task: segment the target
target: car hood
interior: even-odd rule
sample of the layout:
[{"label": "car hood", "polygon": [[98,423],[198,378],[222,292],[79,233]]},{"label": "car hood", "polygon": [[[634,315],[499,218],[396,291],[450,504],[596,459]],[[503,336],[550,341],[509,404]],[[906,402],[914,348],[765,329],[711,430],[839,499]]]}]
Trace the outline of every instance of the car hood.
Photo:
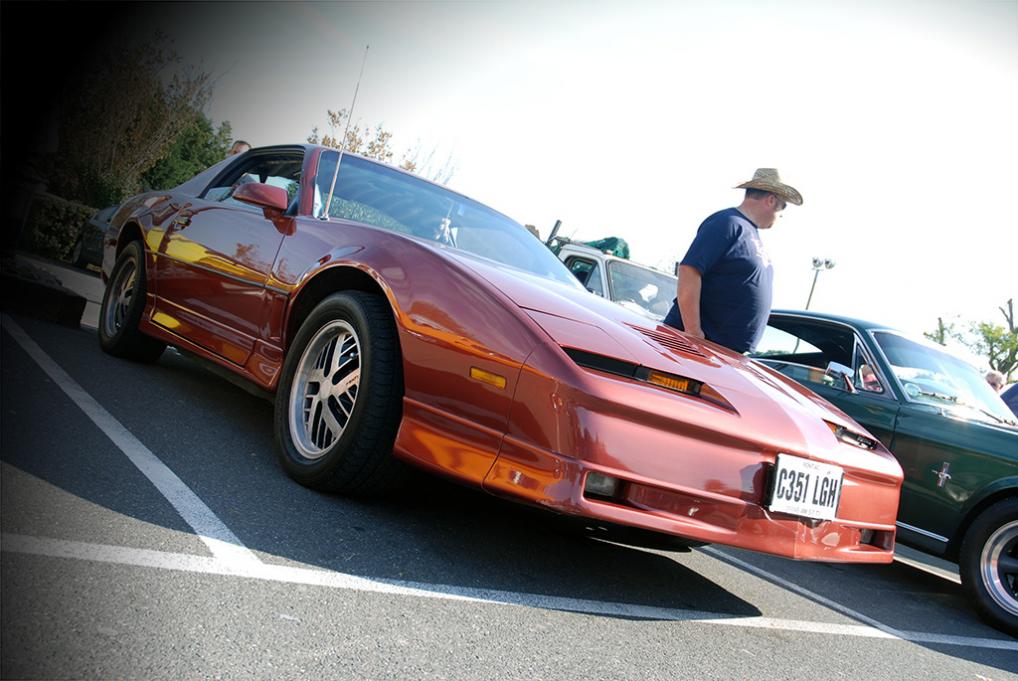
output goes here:
[{"label": "car hood", "polygon": [[650,368],[702,381],[720,392],[738,412],[738,427],[742,432],[767,433],[765,446],[795,451],[816,451],[830,448],[831,432],[825,421],[865,434],[866,430],[835,406],[797,383],[757,362],[714,343],[694,338],[581,289],[466,254],[454,253],[450,248],[449,253],[491,284],[529,315],[558,345],[612,357]]}]

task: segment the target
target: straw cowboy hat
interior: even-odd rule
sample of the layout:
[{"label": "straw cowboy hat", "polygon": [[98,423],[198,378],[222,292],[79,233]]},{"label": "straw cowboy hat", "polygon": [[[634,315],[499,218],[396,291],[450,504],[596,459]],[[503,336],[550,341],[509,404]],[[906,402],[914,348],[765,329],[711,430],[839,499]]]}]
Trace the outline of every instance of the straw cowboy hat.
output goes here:
[{"label": "straw cowboy hat", "polygon": [[761,168],[756,170],[752,179],[737,186],[736,189],[755,189],[770,192],[777,195],[789,203],[802,206],[803,200],[801,194],[794,188],[781,182],[778,170],[771,168]]}]

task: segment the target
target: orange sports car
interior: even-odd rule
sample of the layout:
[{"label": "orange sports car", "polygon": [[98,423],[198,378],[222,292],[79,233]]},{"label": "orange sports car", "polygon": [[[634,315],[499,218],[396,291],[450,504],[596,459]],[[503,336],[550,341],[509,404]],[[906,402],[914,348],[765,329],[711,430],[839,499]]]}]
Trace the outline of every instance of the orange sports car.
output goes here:
[{"label": "orange sports car", "polygon": [[566,514],[703,542],[720,543],[799,559],[865,562],[891,562],[902,470],[885,448],[837,408],[773,370],[709,342],[699,341],[588,293],[544,245],[518,223],[478,202],[408,173],[359,156],[317,146],[262,147],[225,160],[170,191],[144,193],[125,202],[113,217],[104,242],[103,278],[108,282],[100,314],[100,343],[107,353],[139,361],[155,361],[169,344],[209,361],[274,396],[279,460],[289,476],[309,487],[363,496],[396,490],[412,464],[503,496]]}]

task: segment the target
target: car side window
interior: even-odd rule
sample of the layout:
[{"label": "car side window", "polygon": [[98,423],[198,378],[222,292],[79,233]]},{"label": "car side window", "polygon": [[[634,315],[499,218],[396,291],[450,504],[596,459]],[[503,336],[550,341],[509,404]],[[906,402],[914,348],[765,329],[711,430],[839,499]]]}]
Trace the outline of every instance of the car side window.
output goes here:
[{"label": "car side window", "polygon": [[850,328],[820,323],[811,320],[772,318],[751,357],[762,361],[796,381],[806,384],[839,387],[839,380],[825,373],[828,365],[832,362],[856,369],[856,336]]},{"label": "car side window", "polygon": [[853,365],[854,374],[853,383],[855,388],[861,391],[880,394],[884,393],[885,389],[883,384],[876,369],[876,365],[860,343],[856,347],[854,364]]},{"label": "car side window", "polygon": [[817,363],[818,359],[822,355],[822,351],[808,342],[793,334],[768,324],[752,356],[757,359],[778,358],[785,360],[799,359],[804,363],[812,365]]},{"label": "car side window", "polygon": [[599,263],[595,261],[573,256],[568,258],[565,263],[567,267],[587,290],[600,296],[604,297],[604,292],[602,283]]},{"label": "car side window", "polygon": [[207,188],[203,196],[205,200],[218,202],[258,211],[256,207],[232,198],[234,190],[243,183],[257,182],[279,187],[286,190],[291,205],[298,196],[303,159],[301,154],[290,153],[277,155],[257,155],[233,166],[211,186]]}]

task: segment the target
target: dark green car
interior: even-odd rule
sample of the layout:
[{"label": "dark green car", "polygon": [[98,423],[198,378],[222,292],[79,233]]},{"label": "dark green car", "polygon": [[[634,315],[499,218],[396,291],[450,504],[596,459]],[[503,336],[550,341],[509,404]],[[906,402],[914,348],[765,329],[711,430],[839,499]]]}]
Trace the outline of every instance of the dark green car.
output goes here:
[{"label": "dark green car", "polygon": [[898,516],[897,541],[958,563],[963,583],[981,614],[994,625],[1018,636],[1018,426],[1014,415],[986,382],[980,371],[934,344],[873,323],[813,312],[774,311],[754,358],[801,383],[837,406],[875,435],[898,458],[905,475]]}]

